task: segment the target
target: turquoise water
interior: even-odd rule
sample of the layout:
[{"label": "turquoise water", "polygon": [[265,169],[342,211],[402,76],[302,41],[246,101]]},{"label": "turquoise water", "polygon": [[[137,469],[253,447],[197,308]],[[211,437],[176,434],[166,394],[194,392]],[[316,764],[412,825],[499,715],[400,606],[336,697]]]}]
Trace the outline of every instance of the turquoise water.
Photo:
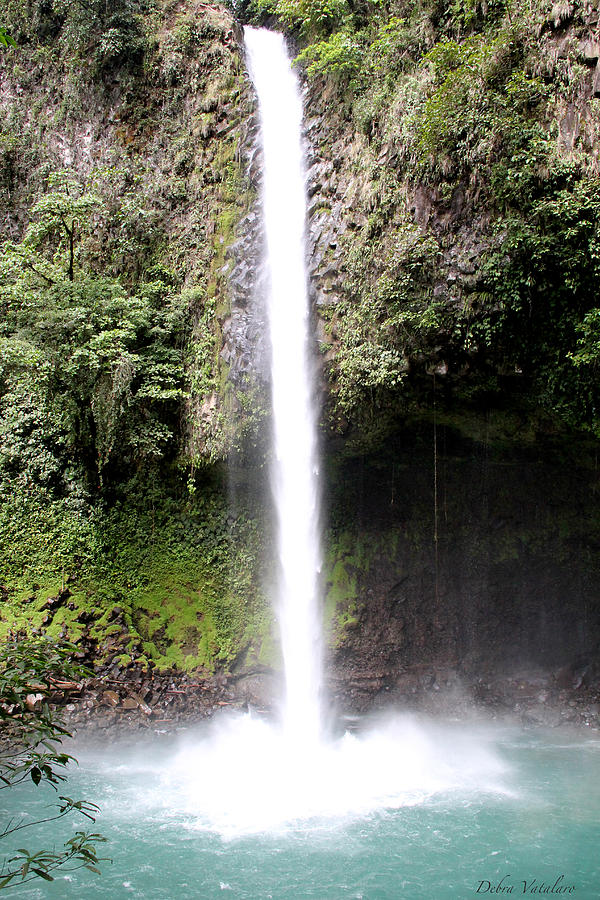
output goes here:
[{"label": "turquoise water", "polygon": [[[347,802],[340,813],[315,808],[305,817],[284,819],[266,831],[234,833],[202,810],[203,785],[214,794],[215,779],[227,779],[227,773],[206,765],[210,732],[200,732],[181,738],[155,736],[141,746],[75,747],[81,763],[69,778],[69,796],[91,798],[103,809],[94,827],[110,839],[105,853],[112,858],[100,877],[82,871],[57,875],[54,884],[33,883],[9,890],[6,895],[28,898],[158,898],[165,900],[248,898],[340,900],[344,898],[439,900],[488,896],[569,896],[584,900],[600,897],[600,734],[525,730],[500,725],[412,722],[409,731],[395,730],[395,739],[418,743],[420,758],[426,745],[434,749],[426,758],[427,770],[440,766],[437,782],[426,781],[387,801],[388,807],[368,809],[364,802],[357,814]],[[0,800],[13,804],[2,816],[43,813],[53,798],[40,788],[28,787],[21,792],[3,791]],[[26,846],[49,846],[59,838],[56,824],[31,830]],[[244,769],[244,745],[235,748],[245,780],[254,774]],[[251,797],[254,804],[262,793],[268,805],[270,785],[266,782]],[[397,766],[401,768],[406,748],[397,746]],[[356,788],[350,775],[346,789],[349,796]],[[354,771],[357,785],[368,773]]]}]

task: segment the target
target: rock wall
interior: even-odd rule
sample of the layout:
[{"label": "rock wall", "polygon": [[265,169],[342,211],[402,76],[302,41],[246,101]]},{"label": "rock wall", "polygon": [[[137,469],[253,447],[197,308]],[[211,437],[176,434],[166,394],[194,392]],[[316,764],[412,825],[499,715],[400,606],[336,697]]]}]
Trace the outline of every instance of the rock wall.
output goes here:
[{"label": "rock wall", "polygon": [[[417,101],[388,87],[388,104],[371,121],[369,130],[359,128],[360,101],[343,79],[319,75],[306,82],[306,115],[309,167],[309,260],[325,399],[324,443],[327,459],[326,616],[330,624],[332,691],[342,708],[359,710],[393,701],[410,703],[451,694],[486,700],[501,709],[525,707],[542,722],[541,706],[576,696],[574,720],[594,719],[600,674],[599,556],[595,440],[564,425],[556,396],[549,401],[549,369],[570,384],[565,360],[570,347],[532,349],[537,339],[552,341],[553,324],[538,308],[551,308],[568,277],[566,268],[552,273],[543,287],[541,257],[522,278],[540,282],[540,307],[532,289],[527,322],[509,338],[498,324],[506,314],[502,289],[517,282],[510,258],[520,252],[506,237],[514,222],[536,229],[539,210],[514,194],[504,208],[490,187],[493,167],[502,162],[501,136],[496,136],[496,150],[470,164],[457,161],[454,147],[425,162],[416,160],[414,136],[405,131]],[[598,186],[598,12],[592,3],[572,3],[532,11],[532,27],[521,69],[551,97],[543,112],[529,113],[557,168]],[[570,190],[569,181],[549,174],[540,162],[534,189],[542,203]],[[564,321],[595,304],[594,291],[584,285],[561,314]],[[422,92],[431,97],[426,64],[417,63]],[[547,379],[545,396],[538,383],[541,371]],[[521,359],[510,351],[520,343],[523,328]],[[525,177],[528,160],[519,156],[519,165]],[[464,117],[475,116],[475,98]],[[439,30],[428,46],[445,37]],[[581,210],[572,221],[586,220]]]},{"label": "rock wall", "polygon": [[[307,135],[310,146],[310,263],[328,401],[328,425],[338,430],[369,420],[373,407],[392,418],[414,400],[419,406],[428,377],[438,375],[441,394],[469,401],[480,390],[485,396],[481,405],[502,405],[506,395],[516,407],[526,395],[550,417],[572,404],[571,418],[588,423],[587,401],[561,387],[573,378],[564,358],[577,351],[577,330],[596,290],[584,284],[563,289],[569,263],[578,253],[566,234],[556,239],[568,262],[554,270],[541,245],[568,220],[567,208],[552,222],[546,214],[588,178],[587,192],[597,191],[599,139],[597,114],[599,15],[591,3],[554,5],[535,4],[521,26],[508,19],[459,37],[432,18],[422,51],[385,82],[386,60],[357,87],[333,75],[312,77],[307,84]],[[509,110],[515,78],[539,94]],[[435,53],[445,46],[456,46],[456,60],[437,74]],[[545,298],[555,293],[563,330],[551,318]],[[582,222],[588,214],[572,205],[571,213]],[[547,398],[549,380],[555,396]]]},{"label": "rock wall", "polygon": [[590,467],[565,463],[565,453],[558,447],[519,449],[468,440],[453,429],[437,425],[435,439],[433,423],[422,423],[395,435],[382,454],[349,459],[338,456],[331,466],[327,493],[331,526],[327,536],[326,592],[330,626],[332,689],[343,706],[361,710],[376,704],[415,702],[432,693],[446,696],[452,690],[508,708],[530,697],[526,691],[555,696],[563,689],[597,692],[600,685],[600,607],[598,603],[600,528],[596,502],[597,476],[592,457]]},{"label": "rock wall", "polygon": [[[321,76],[306,86],[310,270],[324,399],[326,562],[323,576],[332,686],[339,703],[358,711],[391,698],[409,700],[463,683],[470,692],[502,702],[505,681],[528,669],[530,691],[591,690],[597,682],[599,548],[595,444],[542,418],[528,382],[492,340],[467,342],[464,310],[497,309],[482,261],[502,250],[498,205],[491,204],[482,179],[461,172],[446,180],[413,166],[403,145],[385,129],[387,112],[360,129],[352,102],[340,84]],[[125,482],[94,504],[85,497],[85,521],[101,556],[82,572],[80,555],[65,556],[73,616],[56,615],[55,636],[82,638],[80,611],[94,609],[94,653],[115,627],[115,670],[156,660],[230,667],[239,683],[262,677],[275,658],[264,596],[264,561],[269,551],[257,484],[263,488],[268,381],[264,318],[254,277],[263,242],[256,203],[260,180],[255,103],[244,67],[240,31],[224,8],[193,2],[163,3],[157,20],[149,20],[145,50],[98,61],[99,70],[78,69],[62,44],[29,35],[19,69],[2,58],[0,101],[5,121],[0,149],[4,238],[20,239],[31,203],[43,193],[48,169],[70,168],[84,183],[96,177],[107,212],[88,247],[92,270],[135,282],[158,271],[185,292],[193,328],[184,348],[187,398],[181,407],[179,471],[161,495],[133,496]],[[559,91],[552,115],[541,123],[554,140],[558,161],[597,173],[598,14],[589,4],[575,22],[568,11],[543,19],[538,74],[553,86],[566,67],[582,67],[568,103]],[[9,571],[5,607],[23,602],[14,616],[20,627],[45,627],[49,575]],[[236,466],[213,490],[245,501],[228,513],[207,503],[209,489],[193,472],[229,454]],[[125,611],[118,629],[110,616],[114,607]],[[478,378],[476,400],[469,396],[474,372]],[[227,566],[234,569],[234,589],[227,585]],[[597,301],[587,285],[586,310]],[[66,572],[52,571],[60,586]],[[511,686],[513,706],[521,687]],[[392,323],[390,308],[402,307]]]},{"label": "rock wall", "polygon": [[[386,251],[365,262],[373,286],[393,269],[394,235],[408,230],[417,263],[425,241],[435,245],[435,266],[418,268],[413,277],[429,298],[451,310],[480,289],[485,276],[480,263],[497,245],[494,207],[481,202],[480,185],[459,185],[448,204],[435,184],[419,182],[400,167],[395,146],[358,132],[336,84],[321,77],[305,85],[308,197],[308,256],[324,396],[326,522],[324,592],[330,651],[328,666],[332,693],[341,707],[362,712],[374,704],[422,702],[454,692],[508,709],[538,707],[550,698],[559,705],[581,688],[574,721],[594,717],[593,698],[600,682],[599,522],[595,507],[596,478],[593,444],[581,436],[550,438],[522,414],[492,400],[490,409],[466,405],[455,388],[469,371],[468,353],[442,329],[426,352],[407,343],[403,373],[423,379],[416,404],[413,384],[405,383],[410,399],[397,390],[390,410],[371,405],[369,426],[333,413],[342,350],[336,340],[335,318],[353,300],[353,256],[359,243],[369,253],[370,218],[384,201],[373,178],[373,166],[397,174],[402,201],[373,238]],[[590,70],[571,109],[556,109],[560,152],[568,152],[564,139],[575,108],[583,124],[577,136],[595,160],[592,99],[596,82],[593,32],[598,20],[590,9],[584,28],[570,29],[567,21],[547,28],[543,59],[561,60],[566,45]],[[270,678],[259,677],[254,701],[268,703]],[[250,229],[240,247],[258,247],[260,233]],[[253,313],[239,317],[240,330],[251,335]]]},{"label": "rock wall", "polygon": [[247,391],[252,372],[258,371],[265,356],[260,311],[255,307],[252,276],[259,241],[256,210],[256,164],[252,162],[255,132],[253,92],[245,71],[242,31],[230,13],[219,4],[162,2],[151,15],[135,17],[120,37],[125,47],[111,56],[103,48],[103,22],[84,10],[26,12],[10,23],[19,48],[0,57],[0,106],[4,120],[0,143],[0,238],[21,239],[31,205],[46,191],[49,172],[66,171],[103,201],[94,239],[84,248],[91,272],[116,275],[131,283],[163,276],[184,289],[192,322],[192,345],[186,360],[189,400],[182,416],[182,443],[185,455],[196,460],[222,458],[237,440],[242,406],[237,393]]}]

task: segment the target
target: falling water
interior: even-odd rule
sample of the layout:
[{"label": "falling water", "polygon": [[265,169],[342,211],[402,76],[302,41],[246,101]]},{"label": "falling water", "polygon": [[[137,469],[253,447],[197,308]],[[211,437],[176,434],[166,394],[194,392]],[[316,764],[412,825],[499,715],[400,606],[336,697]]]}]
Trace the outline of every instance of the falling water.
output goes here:
[{"label": "falling water", "polygon": [[306,197],[302,137],[302,106],[298,84],[281,34],[247,27],[244,31],[251,75],[258,97],[264,165],[262,196],[266,249],[267,311],[270,331],[274,459],[272,477],[274,502],[277,516],[279,566],[277,602],[286,684],[286,696],[283,719],[285,733],[295,742],[317,743],[320,729],[319,693],[321,666],[318,585],[320,562],[318,515],[318,485],[315,407],[309,361],[309,312],[305,250]]}]

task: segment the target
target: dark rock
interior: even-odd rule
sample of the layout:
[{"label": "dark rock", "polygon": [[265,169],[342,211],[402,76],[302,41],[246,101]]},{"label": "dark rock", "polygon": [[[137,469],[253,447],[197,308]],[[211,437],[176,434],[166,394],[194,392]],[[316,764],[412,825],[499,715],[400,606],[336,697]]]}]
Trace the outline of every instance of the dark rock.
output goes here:
[{"label": "dark rock", "polygon": [[115,707],[119,704],[120,700],[118,693],[113,690],[106,690],[102,695],[102,702],[110,707]]}]

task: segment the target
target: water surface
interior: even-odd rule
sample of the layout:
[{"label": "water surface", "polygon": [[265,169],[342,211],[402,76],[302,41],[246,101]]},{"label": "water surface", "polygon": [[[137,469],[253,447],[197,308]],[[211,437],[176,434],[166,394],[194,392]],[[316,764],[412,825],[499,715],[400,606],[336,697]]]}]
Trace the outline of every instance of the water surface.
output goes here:
[{"label": "water surface", "polygon": [[[102,809],[95,827],[111,840],[106,852],[113,860],[101,877],[81,872],[58,875],[54,884],[33,883],[8,893],[27,898],[159,898],[165,900],[200,898],[284,899],[404,898],[424,900],[486,896],[574,896],[580,900],[600,897],[600,735],[593,733],[527,730],[491,724],[440,723],[399,716],[352,738],[347,752],[339,740],[331,749],[341,775],[329,790],[320,773],[297,773],[283,760],[279,769],[269,773],[279,746],[270,726],[227,723],[177,737],[156,737],[140,746],[78,747],[80,766],[69,779],[69,795],[94,800]],[[52,798],[43,788],[5,791],[0,799],[12,805],[11,815],[42,813]],[[56,825],[32,831],[27,842],[49,845],[57,838]],[[239,727],[237,749],[228,756],[220,751]],[[303,787],[281,798],[282,777]],[[324,758],[327,780],[332,778],[331,759]],[[235,798],[231,785],[244,796]],[[312,777],[315,790],[305,787]],[[261,763],[259,747],[267,754]]]}]

